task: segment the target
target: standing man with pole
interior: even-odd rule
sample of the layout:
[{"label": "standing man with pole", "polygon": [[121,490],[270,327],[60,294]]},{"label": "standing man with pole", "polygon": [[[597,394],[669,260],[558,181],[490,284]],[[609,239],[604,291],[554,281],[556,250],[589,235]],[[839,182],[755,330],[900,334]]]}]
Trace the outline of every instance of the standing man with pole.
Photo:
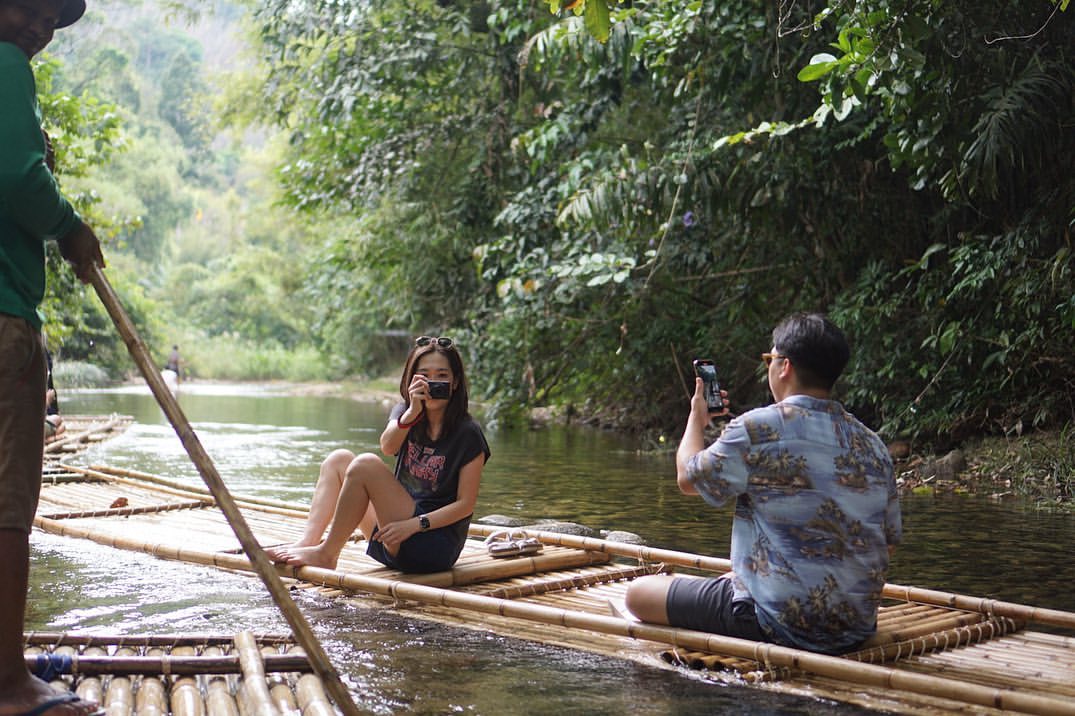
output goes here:
[{"label": "standing man with pole", "polygon": [[51,148],[41,126],[30,59],[47,46],[55,30],[75,23],[85,11],[85,0],[0,0],[0,715],[23,714],[83,716],[97,713],[97,707],[71,693],[59,694],[27,671],[22,650],[29,571],[29,535],[40,492],[45,411],[46,365],[38,308],[45,291],[45,240],[55,240],[80,279],[87,283],[94,267],[105,265],[97,238],[62,195],[52,173]]}]

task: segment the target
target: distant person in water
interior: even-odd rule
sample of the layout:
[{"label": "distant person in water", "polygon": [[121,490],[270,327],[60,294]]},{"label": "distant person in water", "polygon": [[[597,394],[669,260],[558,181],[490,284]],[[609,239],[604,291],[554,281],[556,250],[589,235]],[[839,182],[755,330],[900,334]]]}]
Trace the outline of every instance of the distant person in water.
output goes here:
[{"label": "distant person in water", "polygon": [[491,453],[479,424],[469,415],[467,383],[459,350],[450,338],[421,336],[406,358],[400,385],[401,402],[394,407],[379,441],[383,454],[397,456],[394,474],[379,456],[370,452],[357,455],[343,448],[332,452],[322,463],[304,533],[297,542],[265,549],[272,559],[290,564],[335,568],[344,546],[358,527],[368,539],[367,554],[385,565],[405,572],[425,573],[450,570],[462,552],[479,491],[483,468]]},{"label": "distant person in water", "polygon": [[178,378],[180,371],[180,362],[181,362],[179,350],[177,345],[173,345],[164,370],[170,370],[174,372]]},{"label": "distant person in water", "polygon": [[832,388],[850,358],[844,333],[821,314],[792,314],[773,330],[771,351],[762,355],[775,404],[752,410],[732,420],[713,444],[704,447],[703,430],[710,420],[702,380],[697,378],[686,427],[676,454],[677,482],[682,493],[700,496],[712,506],[735,505],[731,542],[732,573],[719,578],[647,576],[629,585],[625,606],[641,620],[826,653],[842,653],[858,647],[873,634],[891,552],[902,536],[901,516],[891,459],[883,442],[831,397]]},{"label": "distant person in water", "polygon": [[88,282],[97,266],[104,267],[98,239],[61,192],[53,173],[54,154],[42,127],[31,60],[50,43],[56,30],[74,24],[85,11],[85,0],[0,0],[0,714],[38,714],[42,716],[84,716],[98,711],[95,705],[71,693],[58,694],[48,683],[30,674],[22,651],[30,561],[29,536],[41,490],[47,376],[39,307],[45,293],[46,240],[54,240],[80,280]]}]

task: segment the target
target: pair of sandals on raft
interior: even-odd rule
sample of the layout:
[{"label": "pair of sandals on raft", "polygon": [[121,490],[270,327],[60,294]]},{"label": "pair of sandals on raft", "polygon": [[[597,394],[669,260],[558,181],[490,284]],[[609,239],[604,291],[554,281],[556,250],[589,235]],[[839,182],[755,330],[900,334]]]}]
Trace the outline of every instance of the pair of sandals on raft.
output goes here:
[{"label": "pair of sandals on raft", "polygon": [[521,556],[528,556],[540,553],[543,546],[537,538],[528,536],[521,530],[506,529],[494,532],[487,536],[484,543],[489,554],[495,558],[507,558]]}]

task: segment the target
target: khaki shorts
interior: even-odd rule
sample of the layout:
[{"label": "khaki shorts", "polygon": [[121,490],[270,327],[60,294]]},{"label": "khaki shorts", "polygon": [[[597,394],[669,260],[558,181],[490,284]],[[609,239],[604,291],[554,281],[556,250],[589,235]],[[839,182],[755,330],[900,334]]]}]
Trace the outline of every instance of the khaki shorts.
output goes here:
[{"label": "khaki shorts", "polygon": [[29,533],[40,496],[45,415],[46,365],[41,334],[24,319],[0,313],[0,529],[15,529]]}]

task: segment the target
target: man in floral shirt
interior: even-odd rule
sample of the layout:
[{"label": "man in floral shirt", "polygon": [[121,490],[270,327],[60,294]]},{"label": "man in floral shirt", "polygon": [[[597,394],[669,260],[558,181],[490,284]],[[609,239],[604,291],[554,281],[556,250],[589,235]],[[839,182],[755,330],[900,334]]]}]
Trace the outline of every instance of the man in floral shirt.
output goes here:
[{"label": "man in floral shirt", "polygon": [[849,360],[849,348],[841,330],[820,314],[794,314],[773,330],[773,350],[763,355],[775,404],[750,411],[731,421],[717,441],[705,449],[702,432],[710,420],[701,380],[697,380],[686,429],[677,452],[677,483],[684,494],[696,494],[717,508],[734,499],[735,511],[731,542],[733,573],[712,579],[655,576],[636,580],[627,593],[627,607],[642,620],[833,654],[852,650],[875,633],[877,612],[891,552],[901,537],[901,519],[891,460],[883,441],[831,398],[832,387]]}]

